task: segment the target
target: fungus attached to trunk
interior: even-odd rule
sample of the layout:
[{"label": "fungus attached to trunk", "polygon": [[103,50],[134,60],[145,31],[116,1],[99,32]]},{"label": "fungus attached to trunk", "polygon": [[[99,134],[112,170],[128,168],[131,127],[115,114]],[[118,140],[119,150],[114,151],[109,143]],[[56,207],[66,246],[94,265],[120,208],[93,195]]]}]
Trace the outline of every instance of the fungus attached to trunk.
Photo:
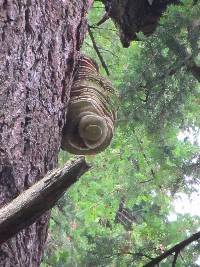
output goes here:
[{"label": "fungus attached to trunk", "polygon": [[93,60],[85,56],[81,56],[77,72],[74,81],[71,92],[69,107],[65,125],[63,130],[62,143],[61,145],[62,149],[74,154],[80,154],[85,155],[98,153],[104,150],[110,143],[113,136],[114,128],[114,124],[116,117],[116,104],[117,94],[111,83],[100,75],[97,67]]}]

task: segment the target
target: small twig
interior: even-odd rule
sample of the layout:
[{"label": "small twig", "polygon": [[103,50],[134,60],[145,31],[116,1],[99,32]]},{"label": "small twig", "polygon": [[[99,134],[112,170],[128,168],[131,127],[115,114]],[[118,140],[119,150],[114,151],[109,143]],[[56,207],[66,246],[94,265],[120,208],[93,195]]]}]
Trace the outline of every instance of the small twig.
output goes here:
[{"label": "small twig", "polygon": [[95,24],[98,26],[100,26],[101,25],[110,18],[111,6],[112,6],[111,2],[106,3],[108,4],[104,3],[105,7],[105,13],[98,23]]},{"label": "small twig", "polygon": [[88,32],[92,42],[93,46],[93,47],[95,50],[100,61],[108,76],[110,75],[108,68],[101,54],[101,52],[100,52],[95,40],[94,36],[90,28],[90,26],[88,26]]},{"label": "small twig", "polygon": [[98,26],[99,26],[103,24],[105,22],[110,18],[108,13],[106,12],[103,17],[102,17],[98,23],[95,24]]},{"label": "small twig", "polygon": [[111,31],[117,33],[119,32],[117,30],[113,28],[114,29],[110,28],[105,28],[97,26],[95,25],[97,24],[90,25],[90,28],[93,29],[94,29],[106,31],[104,30],[109,31]]},{"label": "small twig", "polygon": [[80,157],[76,159],[69,161],[63,169],[57,169],[48,174],[43,178],[21,194],[7,205],[0,209],[0,244],[4,242],[13,236],[19,231],[30,225],[34,222],[46,211],[52,208],[60,197],[62,197],[64,193],[72,184],[76,182],[81,175],[89,169],[89,167],[85,161],[84,157]]},{"label": "small twig", "polygon": [[176,251],[176,252],[173,259],[172,266],[172,267],[176,267],[176,264],[179,253],[179,251]]},{"label": "small twig", "polygon": [[96,7],[92,6],[91,9],[104,9],[104,7]]},{"label": "small twig", "polygon": [[182,255],[180,251],[179,253],[180,257],[183,262],[186,263],[185,260]]},{"label": "small twig", "polygon": [[151,178],[151,179],[139,182],[139,184],[142,184],[150,182],[154,180],[154,178]]},{"label": "small twig", "polygon": [[[148,165],[150,166],[150,163],[146,155],[143,150],[143,146],[142,146],[141,142],[138,137],[135,130],[133,130],[134,134],[136,139],[141,153],[142,153],[143,157]],[[156,175],[153,169],[151,168],[150,167],[151,177],[152,175],[152,179],[153,181],[156,177]]]},{"label": "small twig", "polygon": [[[98,47],[100,51],[101,50],[105,52],[103,53],[109,53],[110,54],[118,60],[119,60],[119,57],[114,53],[108,49],[102,48],[103,47]],[[89,47],[93,48],[92,44],[91,46],[86,40],[85,43],[88,47]]]}]

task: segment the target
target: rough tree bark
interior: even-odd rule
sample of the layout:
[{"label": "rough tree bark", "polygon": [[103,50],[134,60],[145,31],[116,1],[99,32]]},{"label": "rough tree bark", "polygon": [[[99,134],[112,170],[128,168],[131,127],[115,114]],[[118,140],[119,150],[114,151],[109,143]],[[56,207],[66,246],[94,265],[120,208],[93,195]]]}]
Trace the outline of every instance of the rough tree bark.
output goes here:
[{"label": "rough tree bark", "polygon": [[[0,0],[0,207],[9,202],[34,183],[57,165],[57,157],[60,145],[62,128],[64,123],[65,114],[75,67],[79,55],[79,51],[86,31],[86,13],[93,0]],[[47,227],[50,213],[45,213],[36,223],[20,232],[17,236],[2,245],[0,249],[0,266],[12,267],[32,267],[39,266],[44,249],[47,235]]]}]

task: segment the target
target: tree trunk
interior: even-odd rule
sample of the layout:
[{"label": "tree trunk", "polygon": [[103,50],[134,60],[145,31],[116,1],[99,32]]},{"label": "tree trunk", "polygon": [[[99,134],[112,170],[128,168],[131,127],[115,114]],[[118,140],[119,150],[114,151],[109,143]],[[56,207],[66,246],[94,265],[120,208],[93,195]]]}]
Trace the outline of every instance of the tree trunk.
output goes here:
[{"label": "tree trunk", "polygon": [[[0,129],[0,207],[4,205],[20,194],[57,165],[57,158],[60,145],[62,128],[64,123],[67,104],[75,67],[79,55],[79,51],[87,28],[85,15],[93,0],[0,0]],[[49,212],[31,226],[21,231],[18,235],[2,245],[0,249],[0,266],[27,267],[39,266],[43,253],[47,235],[47,226],[49,218]]]}]

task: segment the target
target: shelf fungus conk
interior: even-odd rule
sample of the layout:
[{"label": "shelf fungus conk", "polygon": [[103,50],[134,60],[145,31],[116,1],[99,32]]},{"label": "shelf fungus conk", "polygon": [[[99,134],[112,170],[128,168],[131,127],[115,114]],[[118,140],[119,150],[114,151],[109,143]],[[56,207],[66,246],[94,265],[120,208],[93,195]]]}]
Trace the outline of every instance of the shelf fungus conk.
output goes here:
[{"label": "shelf fungus conk", "polygon": [[116,112],[117,94],[111,83],[100,75],[98,71],[98,68],[94,62],[89,58],[85,56],[81,56],[78,69],[74,81],[71,92],[69,107],[65,125],[63,129],[62,142],[61,147],[62,149],[74,154],[86,155],[95,154],[105,150],[110,143],[113,136],[114,129],[114,125],[116,118]]}]

